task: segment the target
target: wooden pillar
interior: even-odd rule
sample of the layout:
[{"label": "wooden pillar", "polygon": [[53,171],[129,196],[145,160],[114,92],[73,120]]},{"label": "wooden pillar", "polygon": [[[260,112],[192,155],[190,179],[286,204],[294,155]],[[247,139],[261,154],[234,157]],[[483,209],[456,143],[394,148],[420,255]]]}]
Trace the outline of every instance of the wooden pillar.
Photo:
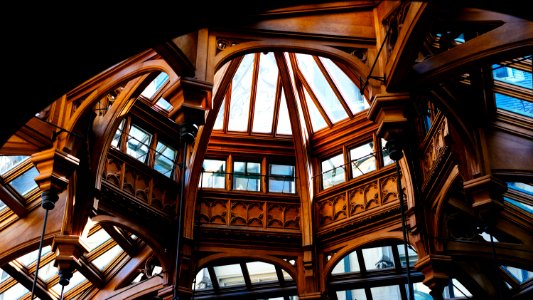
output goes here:
[{"label": "wooden pillar", "polygon": [[411,111],[411,99],[409,93],[385,93],[376,95],[373,100],[370,108],[368,112],[368,119],[378,124],[378,128],[376,134],[388,141],[393,140],[401,141],[406,137],[409,125],[409,115]]}]

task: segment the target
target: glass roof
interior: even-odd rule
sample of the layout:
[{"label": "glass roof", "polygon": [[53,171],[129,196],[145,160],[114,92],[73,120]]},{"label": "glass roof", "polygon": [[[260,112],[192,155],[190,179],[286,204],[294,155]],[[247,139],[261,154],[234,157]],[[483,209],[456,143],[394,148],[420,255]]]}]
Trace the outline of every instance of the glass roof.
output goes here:
[{"label": "glass roof", "polygon": [[[273,51],[265,53],[251,53],[244,55],[228,89],[225,93],[224,101],[219,111],[214,127],[214,131],[237,132],[250,134],[291,135],[292,131],[287,103],[288,99],[297,99],[298,114],[302,116],[301,120],[306,120],[305,128],[310,128],[313,133],[326,128],[332,128],[336,123],[351,118],[356,114],[368,108],[369,104],[356,85],[338,64],[327,58],[307,54],[286,52],[277,57]],[[278,66],[285,63],[289,68],[292,87],[288,90],[292,97],[287,97],[287,88],[282,86],[281,75]],[[218,72],[214,78],[223,78]],[[219,72],[225,72],[227,68],[221,68]]]}]

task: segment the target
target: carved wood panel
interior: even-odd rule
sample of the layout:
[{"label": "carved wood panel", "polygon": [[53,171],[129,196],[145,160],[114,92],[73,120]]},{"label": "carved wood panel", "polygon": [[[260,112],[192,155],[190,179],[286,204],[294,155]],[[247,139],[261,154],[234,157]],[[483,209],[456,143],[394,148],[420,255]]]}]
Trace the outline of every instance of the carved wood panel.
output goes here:
[{"label": "carved wood panel", "polygon": [[295,203],[282,203],[274,201],[260,201],[244,199],[223,199],[204,197],[199,199],[198,220],[202,225],[221,225],[245,227],[251,229],[266,229],[271,228],[296,230],[300,230],[300,205]]},{"label": "carved wood panel", "polygon": [[344,221],[353,218],[362,213],[374,209],[379,209],[379,207],[390,202],[398,200],[397,193],[397,178],[396,174],[387,173],[378,178],[364,181],[359,184],[352,186],[341,192],[318,200],[316,206],[320,226],[324,226],[330,224]]}]

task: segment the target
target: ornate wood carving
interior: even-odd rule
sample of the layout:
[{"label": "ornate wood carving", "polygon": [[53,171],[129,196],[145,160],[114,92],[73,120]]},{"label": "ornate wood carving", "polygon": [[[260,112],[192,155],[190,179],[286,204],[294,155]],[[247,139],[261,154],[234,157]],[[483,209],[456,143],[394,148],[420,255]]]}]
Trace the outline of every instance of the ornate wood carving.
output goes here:
[{"label": "ornate wood carving", "polygon": [[115,187],[121,191],[134,201],[140,202],[172,218],[176,213],[176,202],[178,195],[178,187],[177,183],[167,178],[139,162],[138,162],[124,154],[111,149],[108,154],[102,180],[108,184]]},{"label": "ornate wood carving", "polygon": [[300,230],[300,203],[290,203],[266,200],[262,201],[243,199],[225,199],[206,197],[201,197],[198,204],[199,208],[197,217],[200,225],[218,226],[222,225],[230,227],[245,227],[249,229],[268,229],[272,228],[284,230]]},{"label": "ornate wood carving", "polygon": [[316,206],[318,211],[319,226],[323,226],[351,219],[364,212],[369,210],[378,208],[383,205],[398,200],[397,193],[397,178],[396,174],[386,173],[379,177],[363,181],[358,184],[349,187],[342,192],[319,199]]},{"label": "ornate wood carving", "polygon": [[433,176],[444,156],[449,150],[446,140],[449,136],[448,121],[444,118],[440,118],[428,134],[424,146],[421,163],[421,168],[423,175],[423,188],[424,190],[429,181]]}]

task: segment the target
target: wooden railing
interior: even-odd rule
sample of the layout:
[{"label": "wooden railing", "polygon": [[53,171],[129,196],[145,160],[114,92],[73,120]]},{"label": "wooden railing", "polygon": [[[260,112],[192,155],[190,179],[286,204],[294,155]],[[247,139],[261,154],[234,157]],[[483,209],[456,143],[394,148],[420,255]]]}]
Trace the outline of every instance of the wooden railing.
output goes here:
[{"label": "wooden railing", "polygon": [[131,157],[114,149],[109,149],[108,155],[102,180],[108,185],[118,189],[132,200],[149,207],[171,218],[175,216],[177,211],[176,205],[179,191],[178,183],[168,178]]}]

